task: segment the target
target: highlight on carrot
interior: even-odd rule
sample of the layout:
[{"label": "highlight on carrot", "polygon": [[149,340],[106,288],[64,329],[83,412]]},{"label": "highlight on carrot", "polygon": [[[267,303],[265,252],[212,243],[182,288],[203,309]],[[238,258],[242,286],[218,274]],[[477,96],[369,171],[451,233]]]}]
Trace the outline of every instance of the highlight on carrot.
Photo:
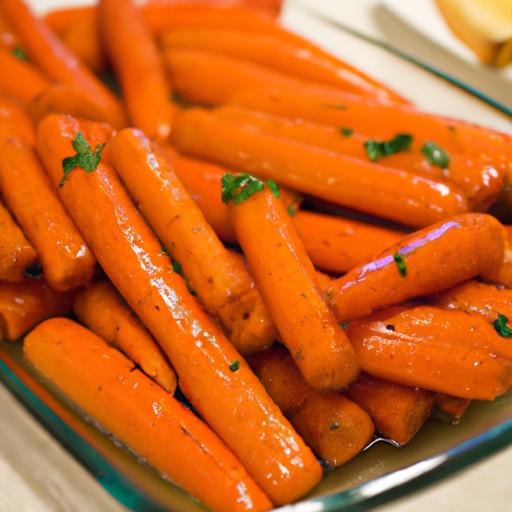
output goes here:
[{"label": "highlight on carrot", "polygon": [[143,372],[160,384],[169,393],[174,394],[177,384],[176,376],[170,364],[155,340],[151,336],[140,321],[111,285],[107,281],[95,282],[78,294],[73,304],[73,310],[78,320],[108,343],[118,349],[141,368]]},{"label": "highlight on carrot", "polygon": [[359,367],[355,353],[346,336],[334,317],[318,287],[314,268],[294,228],[290,217],[278,197],[279,189],[273,181],[262,182],[253,176],[245,174],[238,175],[226,174],[223,178],[222,198],[229,205],[236,234],[259,290],[273,318],[281,340],[289,350],[306,381],[313,387],[320,389],[341,389],[352,381],[357,375]]},{"label": "highlight on carrot", "polygon": [[[205,420],[233,452],[258,484],[274,503],[283,504],[295,500],[310,490],[321,479],[321,468],[313,455],[275,405],[248,366],[216,325],[204,312],[197,301],[189,292],[183,279],[172,270],[170,260],[162,251],[160,243],[137,211],[114,172],[105,164],[98,162],[94,170],[89,173],[80,168],[73,171],[58,192],[69,213],[107,275],[168,356],[178,376],[182,391]],[[64,116],[53,115],[46,118],[38,126],[38,149],[53,183],[57,187],[63,176],[62,160],[72,152],[71,142],[82,132],[85,140],[102,129],[97,124]]]},{"label": "highlight on carrot", "polygon": [[244,261],[225,248],[173,171],[172,167],[162,154],[140,130],[126,129],[115,136],[110,145],[110,156],[112,163],[132,198],[171,256],[181,267],[190,284],[207,311],[219,319],[231,341],[242,354],[264,350],[272,344],[276,336],[275,327],[247,269]]},{"label": "highlight on carrot", "polygon": [[[138,370],[128,359],[89,330],[70,320],[62,318],[53,318],[42,323],[25,338],[24,352],[28,360],[40,374],[53,382],[66,396],[110,433],[178,485],[194,495],[214,511],[265,511],[272,505],[234,456],[210,430],[189,410]],[[82,371],[85,365],[88,371]]]},{"label": "highlight on carrot", "polygon": [[341,465],[357,455],[370,441],[374,430],[372,421],[364,411],[352,401],[335,392],[322,393],[307,384],[290,355],[283,347],[274,347],[268,351],[251,357],[250,364],[270,395],[315,452],[323,461],[333,466]]},{"label": "highlight on carrot", "polygon": [[66,315],[72,310],[73,292],[60,293],[50,288],[42,281],[36,282],[12,283],[0,282],[0,339],[12,341],[16,341],[24,334],[37,325],[41,321],[51,317]]},{"label": "highlight on carrot", "polygon": [[352,270],[331,284],[328,295],[339,321],[344,321],[364,316],[377,309],[399,303],[412,298],[430,295],[448,289],[476,276],[492,273],[501,263],[503,256],[503,228],[494,217],[484,214],[471,213],[451,218],[411,234],[386,250],[377,258]]}]

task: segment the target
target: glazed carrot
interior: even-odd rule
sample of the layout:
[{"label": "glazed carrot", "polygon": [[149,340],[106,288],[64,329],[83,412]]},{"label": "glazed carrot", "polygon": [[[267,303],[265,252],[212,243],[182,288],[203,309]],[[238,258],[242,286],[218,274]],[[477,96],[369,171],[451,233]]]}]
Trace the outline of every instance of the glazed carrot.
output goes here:
[{"label": "glazed carrot", "polygon": [[27,106],[28,112],[36,125],[46,116],[53,113],[69,114],[79,118],[102,122],[108,121],[105,117],[103,111],[96,102],[90,100],[89,96],[75,86],[67,84],[56,84],[48,86],[44,89],[36,96],[32,100]]},{"label": "glazed carrot", "polygon": [[468,313],[475,313],[484,317],[487,321],[491,322],[495,321],[500,313],[512,319],[512,290],[500,288],[475,281],[469,281],[459,286],[450,289],[432,298],[431,303],[436,306],[444,309],[465,311]]},{"label": "glazed carrot", "polygon": [[493,272],[486,276],[485,276],[488,281],[508,288],[512,288],[512,226],[504,226],[505,230],[505,248],[502,261],[498,268]]},{"label": "glazed carrot", "polygon": [[173,134],[173,140],[178,149],[186,154],[207,159],[236,169],[253,173],[264,178],[271,178],[289,187],[331,202],[413,226],[429,225],[444,218],[467,210],[466,200],[456,187],[438,180],[412,175],[401,170],[389,168],[336,154],[294,142],[260,134],[242,125],[232,124],[209,112],[197,108],[185,111],[177,117]]},{"label": "glazed carrot", "polygon": [[217,105],[225,103],[233,96],[242,91],[256,87],[280,85],[296,88],[306,88],[310,82],[303,81],[297,78],[261,65],[217,53],[190,49],[167,50],[164,55],[171,82],[179,96],[190,102],[208,105]]},{"label": "glazed carrot", "polygon": [[1,15],[0,18],[0,46],[5,48],[10,49],[18,48],[19,42],[17,37],[14,33],[11,28],[6,21]]},{"label": "glazed carrot", "polygon": [[481,317],[458,311],[448,311],[428,306],[406,307],[393,307],[363,319],[350,322],[346,332],[357,353],[363,370],[373,376],[407,386],[412,386],[465,398],[491,400],[507,391],[511,383],[512,360],[509,351],[494,329]]},{"label": "glazed carrot", "polygon": [[170,88],[166,81],[163,63],[147,28],[137,12],[133,0],[100,0],[98,14],[102,39],[105,45],[111,62],[120,80],[123,95],[131,121],[151,138],[162,141],[169,137],[174,108],[170,98]]},{"label": "glazed carrot", "polygon": [[360,452],[371,439],[374,429],[371,419],[362,409],[350,400],[335,392],[322,393],[307,384],[287,351],[283,348],[275,348],[250,358],[251,366],[273,399],[319,457],[332,466],[338,466],[348,461]]},{"label": "glazed carrot", "polygon": [[277,334],[274,325],[247,269],[244,261],[226,249],[204,217],[199,208],[176,176],[170,164],[141,131],[134,129],[125,129],[114,137],[110,145],[110,158],[132,198],[174,260],[179,262],[190,283],[208,312],[219,318],[230,340],[242,354],[263,350],[272,344]]},{"label": "glazed carrot", "polygon": [[167,359],[155,341],[146,330],[141,322],[107,281],[103,281],[92,284],[77,296],[73,305],[73,310],[79,321],[85,325],[109,344],[123,352],[147,374],[162,386],[169,393],[174,394],[177,384],[176,377]]},{"label": "glazed carrot", "polygon": [[14,102],[5,97],[0,96],[0,138],[11,137],[16,138],[29,145],[35,145],[35,131],[30,117]]},{"label": "glazed carrot", "polygon": [[68,319],[55,318],[42,323],[27,336],[24,343],[24,354],[40,374],[49,380],[83,411],[119,440],[152,465],[160,472],[215,511],[261,511],[269,509],[271,504],[237,460],[213,433],[194,414],[137,369],[132,362],[89,330]]},{"label": "glazed carrot", "polygon": [[42,165],[31,147],[13,138],[0,139],[0,193],[10,210],[37,251],[45,279],[50,286],[59,291],[65,291],[86,284],[92,278],[95,262],[84,241],[65,211],[46,174]]},{"label": "glazed carrot", "polygon": [[125,122],[124,115],[120,103],[96,77],[77,59],[45,24],[42,20],[36,17],[22,0],[3,0],[0,6],[0,11],[12,26],[20,38],[21,43],[34,62],[50,77],[56,81],[73,85],[77,87],[90,97],[90,100],[96,102],[103,112],[105,117],[116,127],[122,126]]},{"label": "glazed carrot", "polygon": [[15,341],[41,321],[53,316],[66,314],[72,310],[73,293],[57,293],[42,282],[10,283],[0,283],[0,339],[6,339],[10,341]]},{"label": "glazed carrot", "polygon": [[[467,198],[471,210],[483,211],[496,201],[502,189],[504,181],[504,173],[489,165],[488,158],[480,158],[479,154],[471,155],[450,152],[449,168],[444,169],[428,161],[422,151],[423,142],[417,139],[413,139],[409,150],[395,153],[379,159],[379,165],[399,169],[445,181],[450,181],[460,188]],[[363,134],[355,133],[350,127],[317,124],[299,119],[287,119],[234,106],[225,106],[215,112],[224,119],[249,126],[261,133],[304,143],[365,161],[370,161],[364,144],[369,138]]]},{"label": "glazed carrot", "polygon": [[25,236],[1,202],[0,204],[0,281],[8,281],[15,282],[23,280],[25,276],[25,271],[35,264],[37,259],[37,254],[35,250],[25,237]]},{"label": "glazed carrot", "polygon": [[407,387],[380,379],[363,373],[355,382],[350,385],[346,392],[347,396],[366,411],[372,419],[378,432],[384,437],[401,445],[407,444],[415,435],[430,415],[435,396],[432,392],[416,388]]},{"label": "glazed carrot", "polygon": [[358,266],[332,284],[328,292],[333,307],[339,321],[349,320],[366,315],[379,308],[399,303],[412,298],[429,295],[448,289],[476,276],[489,274],[499,266],[503,253],[503,228],[495,218],[489,215],[472,213],[454,217],[411,234],[392,246],[371,262]]},{"label": "glazed carrot", "polygon": [[[138,213],[116,176],[108,166],[100,163],[95,172],[87,173],[75,168],[59,193],[72,218],[108,276],[169,357],[178,375],[181,389],[201,415],[231,449],[273,502],[281,504],[294,500],[312,488],[321,479],[321,469],[312,454],[272,402],[257,379],[219,329],[202,310],[197,301],[188,291],[184,280],[172,270],[169,258],[162,252],[160,243]],[[68,116],[48,116],[38,127],[38,147],[54,185],[62,179],[62,159],[72,153],[71,142],[80,130],[87,138],[102,128],[91,122],[79,122]]]},{"label": "glazed carrot", "polygon": [[[341,389],[357,377],[359,366],[351,345],[329,309],[317,284],[314,268],[303,247],[283,204],[274,196],[275,191],[265,188],[240,202],[237,195],[230,197],[230,193],[245,193],[251,188],[238,190],[239,183],[230,188],[223,186],[223,197],[230,201],[230,209],[236,234],[259,290],[273,318],[281,339],[288,349],[308,384],[319,389]],[[260,181],[252,177],[252,184],[244,184],[249,187]]]},{"label": "glazed carrot", "polygon": [[438,393],[435,397],[435,407],[434,411],[437,417],[451,424],[458,424],[471,403],[471,400],[463,398],[454,397],[446,394]]},{"label": "glazed carrot", "polygon": [[27,104],[50,83],[32,64],[17,58],[7,51],[0,48],[0,69],[2,69],[0,76],[0,94],[13,98],[23,104]]}]

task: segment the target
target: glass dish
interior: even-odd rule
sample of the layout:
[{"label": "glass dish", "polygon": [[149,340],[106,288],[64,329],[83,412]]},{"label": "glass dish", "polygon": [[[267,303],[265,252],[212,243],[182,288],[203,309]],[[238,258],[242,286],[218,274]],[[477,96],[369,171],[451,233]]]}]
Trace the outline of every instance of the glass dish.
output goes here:
[{"label": "glass dish", "polygon": [[[282,510],[302,512],[365,510],[441,479],[488,455],[512,442],[512,393],[490,403],[473,402],[459,426],[452,426],[431,419],[410,444],[400,449],[379,441],[355,459],[337,470],[328,472],[319,486],[306,498]],[[206,510],[202,505],[159,475],[142,461],[98,429],[37,374],[23,358],[21,345],[2,342],[0,346],[0,379],[72,455],[84,465],[107,491],[129,509],[136,511],[164,511],[197,512]],[[372,4],[372,2],[337,2],[326,0],[322,3],[322,12],[330,16],[330,23],[326,23],[292,2],[288,3],[284,15],[286,24],[395,87],[415,103],[428,110],[463,118],[510,132],[510,112],[507,107],[473,90],[459,80],[410,58],[402,52],[384,45],[372,38],[371,30],[364,33],[335,26],[336,19],[342,19],[340,4],[353,11],[356,4]],[[50,7],[73,4],[72,0],[36,1],[31,2],[41,12]],[[359,16],[369,16],[370,11],[360,8]],[[346,19],[350,19],[347,10],[343,10]]]}]

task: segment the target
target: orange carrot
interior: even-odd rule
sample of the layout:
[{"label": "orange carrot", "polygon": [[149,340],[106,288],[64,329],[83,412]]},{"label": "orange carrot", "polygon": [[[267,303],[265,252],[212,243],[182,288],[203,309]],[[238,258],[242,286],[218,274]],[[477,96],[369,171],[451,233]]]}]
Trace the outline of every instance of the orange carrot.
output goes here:
[{"label": "orange carrot", "polygon": [[15,341],[41,321],[53,316],[66,314],[72,310],[73,293],[60,293],[53,290],[42,282],[10,283],[0,283],[0,339],[6,339],[10,341]]},{"label": "orange carrot", "polygon": [[45,88],[50,82],[32,64],[19,59],[15,57],[5,50],[0,48],[0,68],[2,72],[0,75],[0,94],[13,98],[23,104],[27,104]]},{"label": "orange carrot", "polygon": [[36,263],[37,254],[33,247],[26,239],[24,234],[14,221],[9,213],[5,208],[1,202],[0,204],[0,281],[9,281],[13,282],[22,281],[25,276],[25,271]]},{"label": "orange carrot", "polygon": [[122,351],[148,375],[161,385],[167,391],[174,395],[177,384],[176,377],[167,359],[155,341],[146,330],[140,321],[108,282],[95,282],[77,296],[73,305],[74,313],[80,321],[109,344]]},{"label": "orange carrot", "polygon": [[349,320],[366,315],[379,308],[399,303],[411,298],[430,295],[450,288],[478,275],[485,275],[492,272],[499,266],[503,253],[503,228],[495,218],[489,215],[476,213],[457,216],[409,235],[389,248],[373,261],[355,268],[332,284],[328,292],[333,307],[339,321]]},{"label": "orange carrot", "polygon": [[0,139],[0,192],[10,210],[37,251],[42,266],[45,279],[50,286],[59,291],[65,291],[86,284],[92,278],[95,262],[85,243],[65,211],[52,186],[39,160],[31,147],[13,138]]},{"label": "orange carrot", "polygon": [[374,422],[376,430],[384,437],[401,445],[407,444],[415,435],[430,415],[435,396],[432,392],[416,388],[407,387],[370,376],[363,373],[355,382],[350,385],[346,392],[347,396],[366,411]]},{"label": "orange carrot", "polygon": [[259,354],[251,358],[251,366],[273,399],[321,459],[333,466],[338,466],[348,461],[360,452],[370,440],[374,431],[371,419],[362,409],[350,400],[335,392],[322,393],[311,387],[305,382],[288,352],[282,348],[274,348],[266,352]]},{"label": "orange carrot", "polygon": [[82,19],[88,16],[97,16],[97,6],[84,6],[82,7],[67,7],[50,11],[44,15],[43,19],[46,24],[51,30],[60,35],[67,29],[67,27],[78,19]]},{"label": "orange carrot", "polygon": [[[319,389],[340,389],[352,381],[360,370],[355,354],[343,331],[336,321],[318,287],[314,268],[303,247],[283,204],[274,196],[276,190],[262,189],[244,200],[242,194],[247,193],[257,184],[263,185],[257,178],[249,177],[245,183],[240,181],[242,176],[226,175],[223,181],[223,199],[230,201],[230,209],[236,234],[259,290],[274,320],[282,341],[286,345],[308,384]],[[230,178],[234,183],[228,183],[226,178]]]},{"label": "orange carrot", "polygon": [[96,121],[103,122],[107,121],[102,110],[96,102],[90,100],[89,96],[75,86],[67,84],[57,84],[48,86],[44,89],[36,96],[32,100],[27,106],[28,112],[36,125],[46,116],[53,113],[59,113],[72,115],[76,117]]},{"label": "orange carrot", "polygon": [[96,102],[103,112],[105,117],[116,127],[122,126],[125,122],[124,114],[120,103],[96,77],[77,59],[45,24],[42,20],[36,17],[22,0],[3,0],[0,6],[0,11],[11,25],[18,35],[23,46],[33,61],[49,76],[56,81],[73,85],[79,88],[90,97],[91,101]]},{"label": "orange carrot", "polygon": [[212,432],[190,411],[134,367],[133,363],[90,331],[76,323],[62,318],[55,318],[45,322],[32,331],[25,339],[24,348],[25,356],[44,377],[48,379],[82,410],[97,421],[101,426],[178,485],[189,492],[214,511],[261,511],[269,509],[271,504],[237,460]]},{"label": "orange carrot", "polygon": [[488,281],[508,288],[512,288],[512,226],[504,226],[505,230],[505,248],[502,261],[498,268],[493,272],[486,276],[485,276]]},{"label": "orange carrot", "polygon": [[371,375],[407,386],[414,386],[463,398],[491,400],[507,391],[511,383],[512,358],[494,329],[484,320],[477,315],[468,315],[464,312],[443,310],[427,306],[419,306],[408,308],[390,308],[364,319],[351,322],[346,331],[357,353],[363,370]]},{"label": "orange carrot", "polygon": [[32,121],[28,115],[18,105],[18,104],[4,97],[0,96],[0,137],[14,137],[29,145],[35,145],[35,133]]},{"label": "orange carrot", "polygon": [[254,173],[264,178],[271,178],[289,187],[338,204],[414,226],[429,225],[451,215],[467,211],[466,200],[455,186],[425,177],[415,176],[397,169],[387,168],[373,163],[339,155],[291,141],[276,138],[258,133],[242,125],[232,124],[209,112],[199,109],[191,109],[177,116],[173,138],[178,150],[190,155],[207,159],[236,169]]},{"label": "orange carrot", "polygon": [[[241,357],[188,291],[184,280],[172,270],[169,258],[162,253],[160,243],[138,213],[116,176],[106,164],[100,164],[95,172],[87,173],[76,168],[59,192],[65,206],[104,270],[121,294],[150,331],[168,356],[178,375],[181,389],[201,415],[231,449],[273,502],[280,504],[292,501],[310,490],[321,479],[321,469],[312,454],[278,410]],[[80,131],[92,142],[101,127],[91,122],[80,122],[67,116],[48,116],[38,127],[38,147],[54,184],[62,180],[62,159],[72,153],[71,142]]]},{"label": "orange carrot", "polygon": [[247,269],[244,261],[226,249],[206,220],[200,210],[176,176],[170,164],[142,133],[135,129],[125,129],[115,136],[110,145],[111,161],[138,207],[172,257],[180,263],[187,278],[208,312],[219,318],[230,340],[242,354],[263,350],[272,344],[277,334],[274,325]]},{"label": "orange carrot", "polygon": [[435,415],[444,421],[453,424],[458,424],[471,403],[471,400],[463,398],[454,397],[446,394],[438,393],[435,398]]},{"label": "orange carrot", "polygon": [[111,61],[120,80],[123,94],[131,121],[145,132],[150,138],[162,141],[169,137],[174,108],[170,99],[170,88],[166,82],[164,68],[156,47],[147,28],[137,12],[133,0],[100,0],[99,5],[99,13],[100,31]]}]

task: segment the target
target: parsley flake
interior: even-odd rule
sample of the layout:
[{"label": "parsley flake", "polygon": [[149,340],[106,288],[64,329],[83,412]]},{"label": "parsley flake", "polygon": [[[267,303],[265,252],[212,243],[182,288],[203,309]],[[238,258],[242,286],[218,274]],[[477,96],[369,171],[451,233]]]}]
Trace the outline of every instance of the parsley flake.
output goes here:
[{"label": "parsley flake", "polygon": [[234,360],[234,361],[230,363],[229,368],[231,372],[235,372],[239,370],[240,366],[240,361],[236,360]]},{"label": "parsley flake", "polygon": [[347,329],[349,325],[349,322],[345,321],[341,322],[339,324],[342,329]]},{"label": "parsley flake", "polygon": [[239,204],[246,200],[254,194],[263,190],[265,185],[269,188],[273,195],[277,198],[279,197],[279,189],[274,180],[270,179],[264,183],[253,175],[246,173],[236,175],[229,173],[227,173],[222,176],[221,182],[222,188],[222,201],[226,203],[232,200],[234,204]]},{"label": "parsley flake", "polygon": [[434,142],[428,141],[423,145],[421,150],[428,162],[435,166],[445,169],[449,167],[450,159],[448,153],[442,148]]},{"label": "parsley flake", "polygon": [[294,205],[291,204],[287,206],[287,212],[289,216],[293,217],[297,215],[297,207]]},{"label": "parsley flake", "polygon": [[341,127],[339,130],[342,136],[346,137],[350,137],[353,133],[353,131],[351,128],[347,127]]},{"label": "parsley flake", "polygon": [[397,252],[393,255],[393,259],[398,269],[399,273],[401,277],[406,277],[407,275],[407,267],[405,263],[404,257],[398,252]]},{"label": "parsley flake", "polygon": [[391,139],[387,141],[383,141],[369,140],[365,141],[364,146],[368,156],[371,161],[376,161],[384,157],[400,152],[409,151],[413,139],[411,135],[403,133],[398,133]]},{"label": "parsley flake", "polygon": [[508,326],[508,322],[509,322],[508,318],[504,315],[498,312],[498,318],[493,321],[493,325],[498,334],[503,337],[508,338],[512,338],[512,328]]},{"label": "parsley flake", "polygon": [[14,47],[11,51],[11,55],[20,60],[24,61],[28,61],[29,59],[28,55],[22,49],[18,47]]},{"label": "parsley flake", "polygon": [[280,192],[278,186],[274,180],[270,179],[269,178],[266,182],[266,184],[271,191],[274,196],[274,197],[279,198]]},{"label": "parsley flake", "polygon": [[72,146],[76,153],[74,156],[69,157],[62,159],[62,164],[64,175],[59,183],[59,187],[63,187],[68,178],[70,173],[76,168],[80,168],[88,173],[95,172],[101,160],[102,153],[105,143],[97,145],[93,153],[89,144],[82,133],[78,132],[75,138],[72,142]]}]

